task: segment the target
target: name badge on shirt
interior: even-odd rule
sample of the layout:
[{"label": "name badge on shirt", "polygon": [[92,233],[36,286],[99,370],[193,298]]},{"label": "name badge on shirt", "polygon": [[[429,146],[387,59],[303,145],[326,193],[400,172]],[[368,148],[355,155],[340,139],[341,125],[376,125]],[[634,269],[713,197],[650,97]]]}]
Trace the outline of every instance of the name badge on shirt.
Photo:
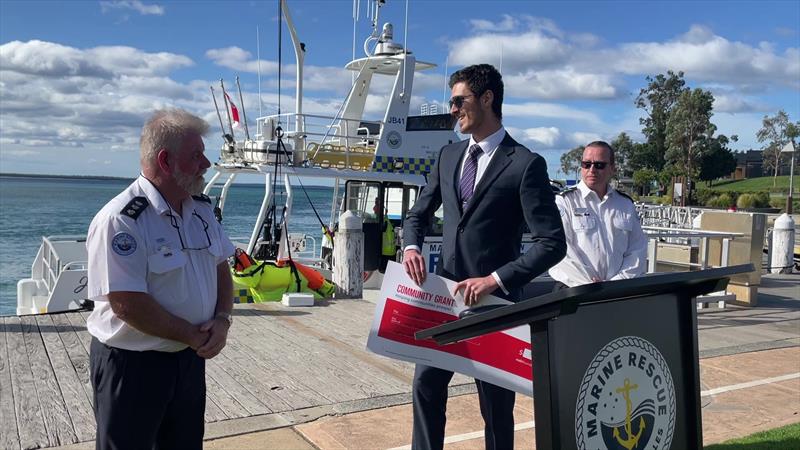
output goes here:
[{"label": "name badge on shirt", "polygon": [[170,246],[165,244],[158,247],[157,252],[158,255],[159,253],[162,257],[167,258],[171,257],[175,254]]}]

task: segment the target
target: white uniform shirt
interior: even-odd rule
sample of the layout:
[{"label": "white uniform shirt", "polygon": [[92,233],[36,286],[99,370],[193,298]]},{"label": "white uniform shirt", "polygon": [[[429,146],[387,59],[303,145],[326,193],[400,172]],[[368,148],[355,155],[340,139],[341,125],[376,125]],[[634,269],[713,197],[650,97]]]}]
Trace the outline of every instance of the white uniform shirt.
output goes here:
[{"label": "white uniform shirt", "polygon": [[[173,210],[151,182],[141,176],[126,189],[102,208],[92,221],[87,235],[88,267],[88,297],[96,302],[95,308],[87,321],[88,331],[100,341],[110,346],[137,351],[152,350],[172,352],[187,348],[185,344],[143,333],[128,325],[114,314],[106,296],[111,292],[128,291],[147,293],[169,312],[194,324],[202,324],[214,316],[217,300],[217,266],[234,253],[234,247],[215,218],[210,203],[190,197],[182,203],[182,216]],[[131,203],[135,197],[144,197],[149,205]]]},{"label": "white uniform shirt", "polygon": [[642,230],[638,216],[632,201],[609,186],[608,191],[602,199],[581,181],[576,188],[556,196],[556,203],[559,209],[564,227],[567,245],[567,253],[565,258],[549,270],[550,277],[571,287],[591,283],[594,276],[602,281],[633,278],[646,272],[647,239]]}]

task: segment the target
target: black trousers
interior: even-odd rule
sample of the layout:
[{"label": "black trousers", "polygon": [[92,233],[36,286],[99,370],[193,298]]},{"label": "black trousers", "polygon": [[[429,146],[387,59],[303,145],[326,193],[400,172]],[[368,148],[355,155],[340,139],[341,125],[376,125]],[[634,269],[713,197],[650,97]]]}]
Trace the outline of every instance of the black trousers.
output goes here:
[{"label": "black trousers", "polygon": [[91,345],[90,360],[91,379],[94,390],[94,409],[97,426],[96,449],[201,449],[204,430],[205,394],[205,360],[197,356],[194,350],[188,349],[174,353],[151,351],[132,351],[106,346],[93,337]]},{"label": "black trousers", "polygon": [[[454,372],[428,366],[417,364],[413,382],[413,417],[412,450],[430,450],[443,448],[446,418],[447,388]],[[515,400],[514,392],[487,382],[475,380],[478,392],[481,412],[485,425],[485,449],[490,450],[504,450],[513,449],[514,435],[514,424],[513,411]]]}]

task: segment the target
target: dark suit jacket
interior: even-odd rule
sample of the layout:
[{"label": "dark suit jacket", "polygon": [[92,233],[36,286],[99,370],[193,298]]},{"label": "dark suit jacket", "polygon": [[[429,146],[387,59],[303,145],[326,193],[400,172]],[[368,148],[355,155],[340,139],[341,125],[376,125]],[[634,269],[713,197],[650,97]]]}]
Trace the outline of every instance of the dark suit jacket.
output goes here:
[{"label": "dark suit jacket", "polygon": [[[516,301],[522,286],[561,260],[567,251],[562,223],[549,182],[545,160],[518,143],[506,133],[482,177],[475,187],[474,194],[462,211],[458,190],[461,165],[469,140],[444,146],[428,178],[428,182],[404,221],[404,246],[416,245],[421,248],[426,230],[439,205],[444,205],[444,222],[442,251],[436,274],[458,281],[469,278],[486,276],[496,271],[510,295],[505,295],[499,288],[493,294]],[[520,254],[522,235],[526,224],[532,234],[534,245],[524,254]]]}]

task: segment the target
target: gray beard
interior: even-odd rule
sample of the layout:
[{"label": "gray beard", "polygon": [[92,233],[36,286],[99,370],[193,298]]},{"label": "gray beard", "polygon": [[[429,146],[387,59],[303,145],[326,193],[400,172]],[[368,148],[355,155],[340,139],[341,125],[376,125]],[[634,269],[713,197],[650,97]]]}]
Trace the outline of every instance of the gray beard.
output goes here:
[{"label": "gray beard", "polygon": [[202,175],[198,176],[194,176],[184,173],[178,169],[174,175],[174,179],[177,185],[187,192],[191,195],[198,195],[202,192],[205,182],[205,181]]}]

